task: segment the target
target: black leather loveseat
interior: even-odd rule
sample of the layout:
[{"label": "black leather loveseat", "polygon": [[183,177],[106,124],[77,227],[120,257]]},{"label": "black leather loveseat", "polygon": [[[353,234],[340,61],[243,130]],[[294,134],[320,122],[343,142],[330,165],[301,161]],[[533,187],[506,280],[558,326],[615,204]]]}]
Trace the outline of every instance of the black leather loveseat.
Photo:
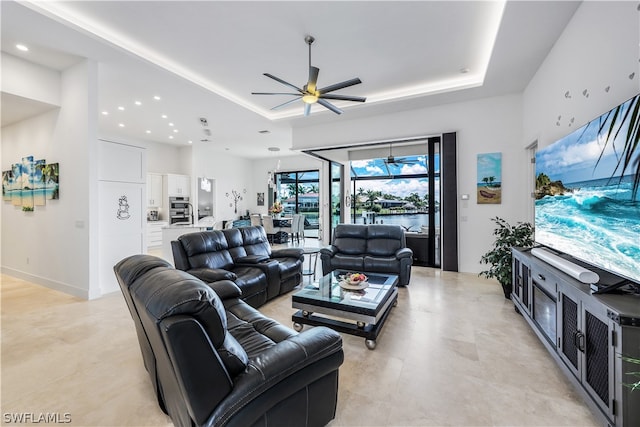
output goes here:
[{"label": "black leather loveseat", "polygon": [[382,225],[338,224],[334,230],[332,244],[321,249],[320,254],[322,263],[323,275],[335,270],[343,270],[355,272],[374,272],[395,274],[399,276],[398,285],[403,286],[409,285],[413,254],[411,249],[406,247],[406,241],[403,229],[396,225]]},{"label": "black leather loveseat", "polygon": [[324,327],[313,328],[299,334],[264,316],[240,299],[240,290],[233,282],[225,280],[207,284],[187,273],[173,268],[167,261],[148,255],[135,255],[118,262],[114,270],[135,325],[145,367],[148,372],[161,408],[169,415],[176,426],[323,426],[334,418],[337,400],[338,370],[344,359],[340,334]]},{"label": "black leather loveseat", "polygon": [[299,248],[287,248],[272,250],[262,225],[238,228],[188,233],[171,242],[175,267],[191,274],[208,283],[220,280],[231,280],[242,290],[242,299],[252,306],[257,308],[276,296],[290,291],[302,281],[303,250]]}]

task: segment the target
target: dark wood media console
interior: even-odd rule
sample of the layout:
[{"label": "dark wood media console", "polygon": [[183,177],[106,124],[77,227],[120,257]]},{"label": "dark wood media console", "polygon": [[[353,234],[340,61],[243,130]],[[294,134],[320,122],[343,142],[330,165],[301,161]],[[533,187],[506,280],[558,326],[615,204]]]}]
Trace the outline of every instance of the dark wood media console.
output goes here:
[{"label": "dark wood media console", "polygon": [[633,391],[624,385],[636,381],[628,372],[638,371],[638,366],[622,360],[621,355],[640,358],[640,295],[612,293],[592,295],[590,285],[581,283],[558,269],[535,257],[526,249],[513,248],[513,289],[511,297],[516,309],[531,327],[565,374],[603,425],[619,427],[640,426],[640,391]]}]

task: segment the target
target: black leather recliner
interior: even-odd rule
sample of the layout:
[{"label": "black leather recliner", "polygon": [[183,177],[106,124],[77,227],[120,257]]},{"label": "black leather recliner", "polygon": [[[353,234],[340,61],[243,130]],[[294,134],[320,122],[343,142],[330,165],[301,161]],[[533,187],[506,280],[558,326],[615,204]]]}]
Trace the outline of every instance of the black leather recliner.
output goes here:
[{"label": "black leather recliner", "polygon": [[257,308],[276,296],[289,291],[299,284],[302,279],[303,250],[299,248],[288,248],[272,251],[263,228],[259,226],[223,230],[205,231],[186,234],[171,242],[174,261],[176,268],[187,272],[206,282],[212,282],[220,280],[232,280],[242,290],[242,299]]},{"label": "black leather recliner", "polygon": [[398,225],[375,224],[370,225],[352,224],[338,224],[334,230],[332,244],[321,249],[320,254],[322,263],[323,275],[335,270],[343,270],[357,272],[373,272],[395,274],[399,276],[398,285],[405,286],[409,284],[414,251],[406,247],[406,241],[403,229]]},{"label": "black leather recliner", "polygon": [[[278,262],[279,289],[277,289],[277,294],[267,296],[268,300],[280,294],[288,292],[298,285],[302,280],[302,264],[304,259],[303,250],[300,248],[290,248],[272,249],[267,237],[265,230],[262,226],[252,226],[226,230],[223,231],[230,246],[239,248],[239,253],[241,257],[243,253],[247,256],[265,256]],[[234,250],[230,249],[233,259],[237,261]],[[240,234],[241,238],[236,237]]]},{"label": "black leather recliner", "polygon": [[274,426],[295,425],[318,426],[325,425],[334,418],[337,400],[338,370],[344,359],[340,334],[324,327],[316,327],[299,334],[262,315],[239,298],[240,290],[233,282],[226,280],[207,284],[187,273],[173,268],[165,261],[149,255],[135,255],[118,262],[114,270],[135,324],[146,368],[154,385],[160,405],[177,426]]}]

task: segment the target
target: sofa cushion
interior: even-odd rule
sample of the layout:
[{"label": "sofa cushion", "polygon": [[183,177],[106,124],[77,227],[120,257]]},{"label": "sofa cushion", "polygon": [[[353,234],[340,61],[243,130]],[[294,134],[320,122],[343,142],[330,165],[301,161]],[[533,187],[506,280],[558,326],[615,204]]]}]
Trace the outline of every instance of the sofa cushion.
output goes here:
[{"label": "sofa cushion", "polygon": [[361,255],[367,252],[367,225],[347,224],[339,224],[334,228],[333,245],[338,248],[338,251],[344,254],[355,255]]},{"label": "sofa cushion", "polygon": [[227,249],[228,247],[224,234],[221,231],[216,230],[210,231],[184,234],[178,238],[183,247],[190,264],[191,269],[195,268],[232,269],[233,264],[233,260]]},{"label": "sofa cushion", "polygon": [[250,227],[244,227],[239,229],[242,235],[242,239],[244,243],[244,247],[248,255],[264,255],[271,256],[272,252],[271,247],[264,229],[262,226],[254,226]]},{"label": "sofa cushion", "polygon": [[332,266],[333,270],[345,270],[349,271],[360,272],[364,271],[364,257],[361,255],[346,255],[341,253],[337,253],[332,259]]},{"label": "sofa cushion", "polygon": [[227,243],[227,249],[235,263],[238,258],[246,257],[247,253],[245,249],[242,234],[238,228],[233,228],[231,229],[227,229],[222,231]]},{"label": "sofa cushion", "polygon": [[404,238],[404,231],[399,227],[392,227],[381,225],[370,225],[368,228],[368,236],[366,253],[373,256],[392,256],[402,247],[406,246]]},{"label": "sofa cushion", "polygon": [[245,369],[249,357],[233,337],[227,335],[227,318],[225,309],[219,297],[210,287],[200,280],[185,272],[169,268],[159,268],[150,274],[142,276],[131,284],[130,291],[135,304],[140,307],[144,307],[144,311],[154,318],[157,323],[168,317],[180,315],[189,315],[197,319],[210,339],[212,344],[217,350],[231,376],[236,375]]},{"label": "sofa cushion", "polygon": [[366,255],[363,261],[364,267],[364,271],[370,272],[391,273],[399,274],[400,264],[396,257],[383,257],[377,256],[375,257]]}]

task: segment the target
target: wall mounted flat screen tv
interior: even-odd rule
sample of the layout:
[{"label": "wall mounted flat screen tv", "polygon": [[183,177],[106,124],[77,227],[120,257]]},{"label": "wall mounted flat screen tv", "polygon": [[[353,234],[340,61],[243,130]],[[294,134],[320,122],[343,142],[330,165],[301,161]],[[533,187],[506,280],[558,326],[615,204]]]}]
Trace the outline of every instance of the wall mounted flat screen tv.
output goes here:
[{"label": "wall mounted flat screen tv", "polygon": [[538,151],[536,157],[535,237],[536,243],[610,273],[613,277],[640,283],[640,190],[638,184],[640,177],[640,94],[609,111],[556,142]]}]

